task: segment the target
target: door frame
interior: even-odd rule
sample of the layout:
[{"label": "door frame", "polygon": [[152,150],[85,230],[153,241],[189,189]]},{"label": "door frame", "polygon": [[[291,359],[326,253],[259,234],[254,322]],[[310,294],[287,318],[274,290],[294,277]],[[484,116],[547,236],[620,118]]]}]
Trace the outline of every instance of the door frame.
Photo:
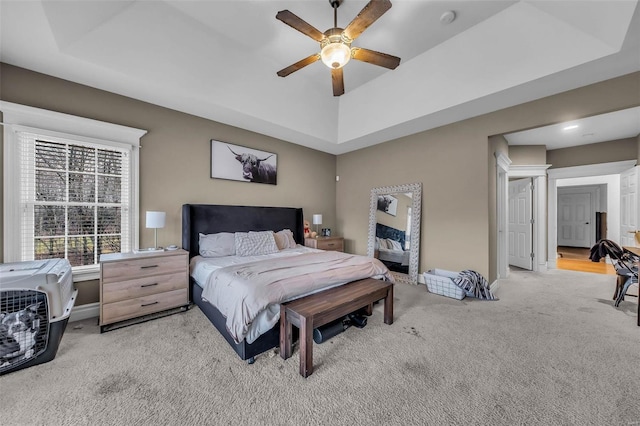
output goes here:
[{"label": "door frame", "polygon": [[547,222],[546,206],[547,190],[547,169],[552,165],[509,165],[508,178],[532,178],[533,182],[532,209],[533,226],[532,233],[532,246],[534,257],[532,264],[532,272],[543,272],[547,270],[547,260],[544,252],[546,236]]},{"label": "door frame", "polygon": [[547,245],[547,267],[552,270],[557,268],[557,179],[584,177],[618,174],[635,166],[637,161],[635,160],[622,161],[589,165],[568,167],[548,170],[548,222]]},{"label": "door frame", "polygon": [[501,152],[496,152],[497,191],[496,195],[497,235],[497,279],[507,278],[509,269],[508,260],[508,177],[507,175],[511,161],[508,156]]}]

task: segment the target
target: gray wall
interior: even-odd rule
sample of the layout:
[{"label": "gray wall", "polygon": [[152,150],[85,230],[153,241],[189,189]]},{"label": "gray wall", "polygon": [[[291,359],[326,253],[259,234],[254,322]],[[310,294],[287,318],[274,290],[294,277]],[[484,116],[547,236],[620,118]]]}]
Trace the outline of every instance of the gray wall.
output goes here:
[{"label": "gray wall", "polygon": [[545,145],[525,145],[521,146],[509,146],[509,157],[513,165],[542,165],[547,164],[547,151]]},{"label": "gray wall", "polygon": [[638,137],[629,138],[592,144],[588,145],[551,150],[547,151],[547,164],[551,164],[551,168],[558,168],[620,161],[637,159],[638,155]]},{"label": "gray wall", "polygon": [[[313,213],[323,213],[323,227],[335,228],[335,236],[341,233],[336,225],[335,156],[248,131],[121,96],[1,63],[0,99],[7,101],[147,130],[147,134],[141,139],[140,162],[140,246],[153,246],[153,230],[144,228],[144,210],[167,211],[167,226],[158,231],[158,245],[181,244],[181,204],[186,203],[207,203],[241,205],[285,206],[302,207],[309,221]],[[210,178],[210,138],[278,154],[278,185],[269,185],[230,181]],[[77,305],[98,301],[98,284],[93,281],[78,284],[79,294]]]},{"label": "gray wall", "polygon": [[[338,156],[323,153],[248,131],[7,65],[1,65],[0,99],[149,130],[142,140],[140,201],[141,211],[155,209],[168,211],[168,224],[159,233],[159,244],[164,245],[180,241],[180,205],[187,202],[304,207],[307,220],[314,213],[323,213],[323,227],[331,227],[335,235],[344,235],[347,251],[366,255],[370,190],[375,187],[419,182],[423,184],[420,272],[436,267],[453,270],[475,269],[491,281],[496,278],[496,209],[495,152],[508,150],[504,141],[492,136],[555,123],[570,110],[574,119],[640,105],[640,72],[501,110]],[[278,185],[274,186],[209,179],[209,142],[211,138],[277,153],[279,166]],[[78,305],[97,300],[97,284],[79,286],[82,294],[94,294],[78,301]],[[153,233],[141,227],[141,245],[152,245]],[[640,141],[636,141],[632,152],[638,154]],[[335,174],[341,177],[336,184]]]},{"label": "gray wall", "polygon": [[[337,169],[340,179],[337,185],[337,216],[349,250],[365,255],[367,247],[367,225],[369,193],[373,187],[419,182],[423,184],[420,266],[420,272],[436,267],[450,270],[473,269],[483,274],[491,281],[496,277],[495,265],[496,261],[495,162],[493,152],[499,148],[497,141],[489,141],[490,135],[498,135],[557,123],[559,119],[565,119],[569,110],[572,119],[595,115],[640,105],[640,72],[628,75],[523,104],[338,156]],[[632,155],[638,152],[635,144]]]}]

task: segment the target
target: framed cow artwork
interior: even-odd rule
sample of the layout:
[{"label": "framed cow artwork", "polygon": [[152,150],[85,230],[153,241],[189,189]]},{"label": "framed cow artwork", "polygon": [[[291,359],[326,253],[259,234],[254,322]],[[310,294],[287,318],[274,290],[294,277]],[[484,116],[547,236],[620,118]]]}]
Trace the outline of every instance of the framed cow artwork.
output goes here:
[{"label": "framed cow artwork", "polygon": [[232,144],[215,140],[211,140],[211,178],[277,185],[277,154]]},{"label": "framed cow artwork", "polygon": [[393,216],[396,216],[398,201],[396,197],[389,195],[378,195],[377,204],[377,209],[386,213]]}]

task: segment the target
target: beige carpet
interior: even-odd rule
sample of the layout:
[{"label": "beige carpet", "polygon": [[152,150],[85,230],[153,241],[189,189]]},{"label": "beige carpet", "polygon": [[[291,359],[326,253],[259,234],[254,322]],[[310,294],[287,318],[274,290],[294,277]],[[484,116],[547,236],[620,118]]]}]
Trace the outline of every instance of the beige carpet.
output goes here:
[{"label": "beige carpet", "polygon": [[364,329],[351,328],[330,341],[314,347],[315,373],[305,380],[298,373],[298,352],[286,362],[272,351],[248,365],[241,361],[198,309],[99,335],[95,320],[69,324],[54,361],[0,377],[0,425],[214,425],[229,424],[276,425],[379,424],[391,425],[442,424],[486,425],[638,425],[640,421],[640,329],[636,324],[637,299],[631,297],[616,309],[612,302],[614,277],[556,270],[543,275],[527,272],[512,272],[509,280],[500,281],[499,301],[455,300],[427,293],[424,286],[396,285],[394,325],[382,324],[382,307],[378,304]]}]

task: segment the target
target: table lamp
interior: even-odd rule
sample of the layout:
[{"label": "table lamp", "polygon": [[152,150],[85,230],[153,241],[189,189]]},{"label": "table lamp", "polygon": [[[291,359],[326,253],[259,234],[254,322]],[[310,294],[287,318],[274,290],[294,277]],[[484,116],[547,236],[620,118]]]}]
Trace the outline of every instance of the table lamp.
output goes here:
[{"label": "table lamp", "polygon": [[316,238],[317,238],[319,234],[318,232],[318,228],[322,223],[322,214],[314,214],[313,217],[313,224],[316,225]]},{"label": "table lamp", "polygon": [[157,236],[157,228],[164,228],[165,224],[166,214],[165,212],[153,211],[146,211],[146,228],[154,228],[154,249],[158,249]]}]

